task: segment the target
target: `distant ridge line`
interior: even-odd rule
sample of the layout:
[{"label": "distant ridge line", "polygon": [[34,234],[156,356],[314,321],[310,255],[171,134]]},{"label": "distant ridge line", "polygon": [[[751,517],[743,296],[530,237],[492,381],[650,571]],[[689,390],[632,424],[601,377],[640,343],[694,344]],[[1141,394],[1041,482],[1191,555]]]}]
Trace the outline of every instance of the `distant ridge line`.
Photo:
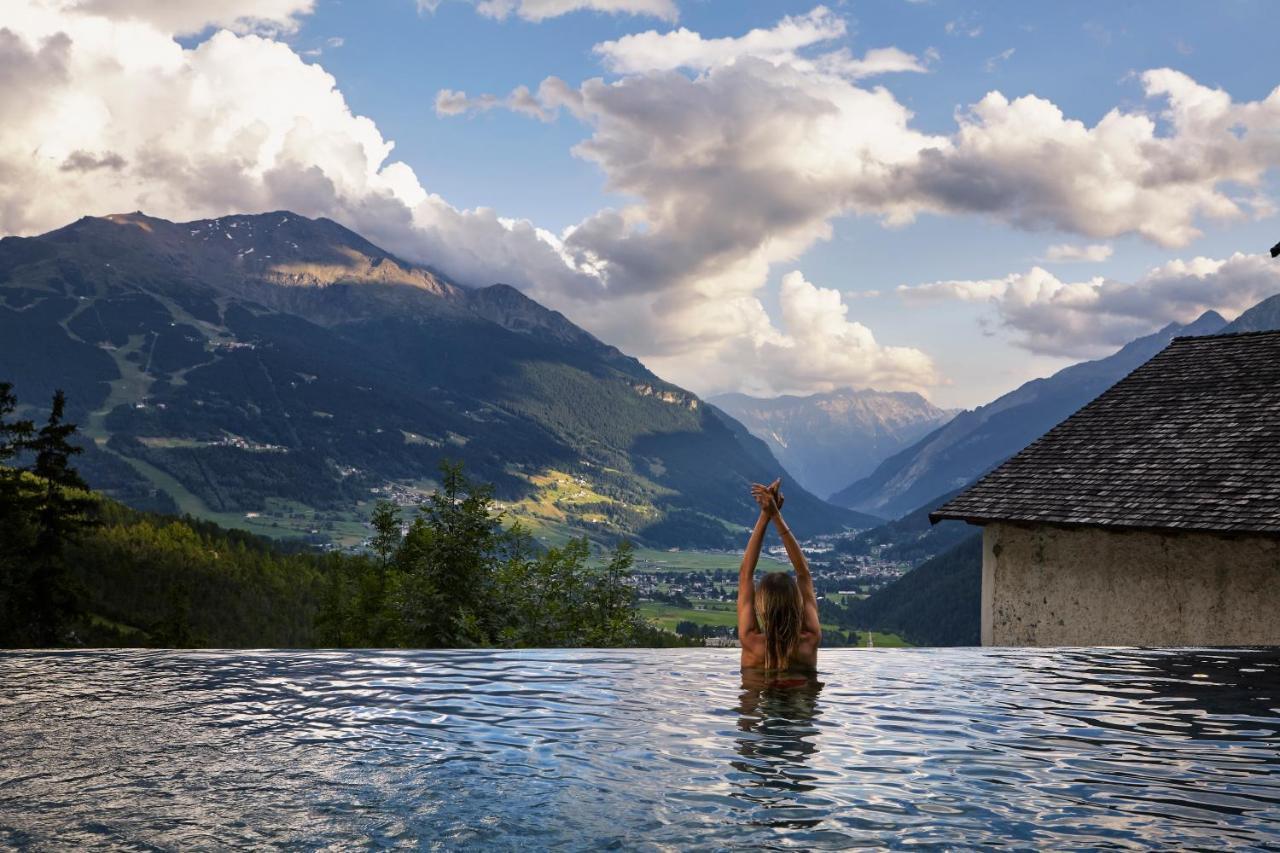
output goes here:
[{"label": "distant ridge line", "polygon": [[1245,331],[1216,333],[1208,335],[1182,335],[1172,338],[1170,342],[1191,341],[1196,341],[1210,339],[1222,339],[1254,336],[1275,335],[1280,334],[1280,330],[1270,329],[1264,330],[1255,330]]}]

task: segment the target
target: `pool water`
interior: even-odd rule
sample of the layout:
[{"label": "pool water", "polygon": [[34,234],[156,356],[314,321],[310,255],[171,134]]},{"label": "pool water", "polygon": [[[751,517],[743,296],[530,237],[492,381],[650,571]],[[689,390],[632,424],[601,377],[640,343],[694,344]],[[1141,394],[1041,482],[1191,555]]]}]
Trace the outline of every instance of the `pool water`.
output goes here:
[{"label": "pool water", "polygon": [[842,848],[856,845],[1039,848],[1157,847],[1280,848],[1280,650],[823,650],[819,679],[782,690],[743,682],[734,649],[601,651],[263,652],[110,651],[0,654],[0,846],[150,848],[421,846],[448,849],[641,849]]}]

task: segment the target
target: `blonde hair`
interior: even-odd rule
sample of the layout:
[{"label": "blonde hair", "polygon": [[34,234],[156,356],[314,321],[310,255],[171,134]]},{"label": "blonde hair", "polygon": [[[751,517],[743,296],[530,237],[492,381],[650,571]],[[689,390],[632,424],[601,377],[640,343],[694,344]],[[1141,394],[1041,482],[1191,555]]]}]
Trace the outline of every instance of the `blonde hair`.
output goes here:
[{"label": "blonde hair", "polygon": [[756,615],[765,640],[765,669],[784,670],[799,641],[802,622],[802,603],[799,588],[794,578],[787,572],[773,572],[764,575],[757,587],[754,598]]}]

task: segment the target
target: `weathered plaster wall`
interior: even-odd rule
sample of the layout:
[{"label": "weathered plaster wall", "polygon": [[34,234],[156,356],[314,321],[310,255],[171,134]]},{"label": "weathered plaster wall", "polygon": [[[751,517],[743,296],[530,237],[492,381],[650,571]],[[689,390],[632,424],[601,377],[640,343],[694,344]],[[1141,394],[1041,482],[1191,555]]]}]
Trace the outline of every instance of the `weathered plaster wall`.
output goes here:
[{"label": "weathered plaster wall", "polygon": [[985,526],[982,603],[982,644],[1010,646],[1100,645],[1220,645],[1257,644],[1280,645],[1280,539],[1267,537],[1227,537],[1196,533],[1109,532],[1096,528],[1061,528],[994,523]]}]

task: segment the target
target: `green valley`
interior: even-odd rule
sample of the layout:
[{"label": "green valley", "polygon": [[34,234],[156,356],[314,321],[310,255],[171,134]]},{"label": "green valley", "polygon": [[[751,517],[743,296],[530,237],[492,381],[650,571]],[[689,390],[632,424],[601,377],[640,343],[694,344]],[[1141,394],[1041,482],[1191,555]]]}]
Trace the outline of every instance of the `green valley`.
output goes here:
[{"label": "green valley", "polygon": [[[184,513],[273,537],[350,546],[366,537],[369,510],[378,499],[413,505],[431,491],[441,461],[460,460],[474,476],[493,484],[499,506],[548,545],[585,535],[605,548],[624,536],[656,548],[736,548],[753,511],[747,486],[785,473],[762,442],[694,395],[659,379],[640,364],[506,285],[468,289],[390,255],[337,223],[284,212],[179,223],[133,214],[82,220],[39,237],[0,239],[0,367],[25,401],[61,386],[91,442],[81,462],[87,477],[107,494],[139,509]],[[797,487],[789,492],[802,532],[811,534],[872,527],[876,519],[826,503]]]}]

